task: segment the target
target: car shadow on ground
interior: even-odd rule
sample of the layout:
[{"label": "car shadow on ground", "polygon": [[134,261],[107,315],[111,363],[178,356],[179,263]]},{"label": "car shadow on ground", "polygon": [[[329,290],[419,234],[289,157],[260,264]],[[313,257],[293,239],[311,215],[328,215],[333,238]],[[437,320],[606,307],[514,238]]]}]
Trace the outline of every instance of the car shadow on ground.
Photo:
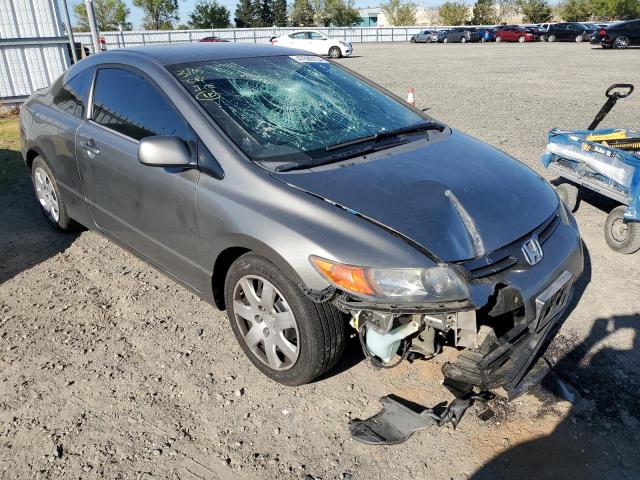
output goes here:
[{"label": "car shadow on ground", "polygon": [[[550,348],[548,355],[562,355],[554,370],[556,375],[568,384],[576,398],[568,414],[550,435],[520,444],[498,455],[478,470],[471,478],[478,480],[488,479],[495,480],[518,477],[530,479],[571,478],[589,479],[616,478],[638,478],[640,463],[637,455],[638,429],[640,422],[640,397],[636,394],[640,379],[638,367],[640,363],[640,313],[596,319],[589,335],[582,343],[560,337]],[[622,332],[632,338],[626,348],[615,348],[608,341]],[[552,396],[540,386],[538,395],[553,409]],[[557,388],[557,383],[545,382],[546,388]]]},{"label": "car shadow on ground", "polygon": [[56,231],[49,225],[34,196],[32,184],[19,152],[13,149],[0,149],[0,284],[66,249],[77,237],[78,233],[65,233]]}]

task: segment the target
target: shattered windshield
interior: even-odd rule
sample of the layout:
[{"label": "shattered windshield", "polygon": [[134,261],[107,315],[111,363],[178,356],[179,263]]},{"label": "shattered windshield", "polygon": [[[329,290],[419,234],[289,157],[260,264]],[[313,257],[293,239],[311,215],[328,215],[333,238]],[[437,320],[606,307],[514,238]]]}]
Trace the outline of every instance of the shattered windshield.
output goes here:
[{"label": "shattered windshield", "polygon": [[216,60],[170,66],[170,70],[225,132],[247,156],[256,161],[284,161],[300,159],[321,159],[329,155],[326,147],[422,123],[425,118],[346,71],[317,56],[273,56],[251,58]]}]

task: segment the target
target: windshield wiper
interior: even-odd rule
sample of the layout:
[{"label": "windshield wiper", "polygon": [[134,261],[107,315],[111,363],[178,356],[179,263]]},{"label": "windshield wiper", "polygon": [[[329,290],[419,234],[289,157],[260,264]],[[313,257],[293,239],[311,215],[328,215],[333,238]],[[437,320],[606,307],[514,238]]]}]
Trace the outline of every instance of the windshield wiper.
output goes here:
[{"label": "windshield wiper", "polygon": [[430,121],[404,127],[398,129],[380,132],[376,134],[347,141],[328,146],[324,149],[327,151],[331,151],[346,147],[360,144],[368,142],[372,142],[375,143],[382,139],[404,134],[432,130],[436,130],[441,132],[445,129],[445,125],[437,122]]},{"label": "windshield wiper", "polygon": [[390,148],[408,143],[407,139],[392,142],[377,146],[374,144],[366,147],[339,153],[326,157],[318,159],[314,159],[309,161],[296,161],[282,164],[275,167],[275,172],[285,172],[300,169],[308,168],[335,163],[370,153]]}]

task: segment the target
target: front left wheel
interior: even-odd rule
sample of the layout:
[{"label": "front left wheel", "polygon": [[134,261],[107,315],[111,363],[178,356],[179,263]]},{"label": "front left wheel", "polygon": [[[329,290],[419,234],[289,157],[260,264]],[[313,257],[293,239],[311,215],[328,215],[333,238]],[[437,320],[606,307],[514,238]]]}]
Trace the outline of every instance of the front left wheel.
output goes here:
[{"label": "front left wheel", "polygon": [[260,371],[273,380],[286,385],[301,385],[310,382],[334,366],[343,352],[346,338],[344,316],[329,303],[315,303],[304,294],[299,287],[285,276],[275,265],[259,255],[249,253],[240,257],[231,265],[225,281],[225,299],[228,317],[235,336],[245,354]]},{"label": "front left wheel", "polygon": [[336,58],[340,58],[342,55],[341,51],[339,47],[338,47],[335,46],[330,48],[329,52],[328,52],[330,57],[336,59]]}]

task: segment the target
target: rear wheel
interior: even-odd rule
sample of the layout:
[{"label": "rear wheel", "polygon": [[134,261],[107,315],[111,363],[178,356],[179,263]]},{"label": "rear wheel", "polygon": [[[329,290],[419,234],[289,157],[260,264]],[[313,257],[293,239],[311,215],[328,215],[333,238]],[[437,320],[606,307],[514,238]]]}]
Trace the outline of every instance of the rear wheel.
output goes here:
[{"label": "rear wheel", "polygon": [[605,239],[609,247],[616,252],[626,254],[632,254],[640,249],[640,222],[632,221],[628,221],[624,218],[625,206],[619,206],[612,210],[607,217],[604,229]]},{"label": "rear wheel", "polygon": [[41,156],[37,156],[32,165],[32,180],[36,197],[48,222],[55,228],[64,231],[72,230],[75,225],[73,221],[68,215],[66,206],[60,194],[60,191],[51,169]]},{"label": "rear wheel", "polygon": [[340,58],[342,55],[341,51],[339,47],[338,47],[335,46],[330,48],[328,53],[331,58]]},{"label": "rear wheel", "polygon": [[269,378],[286,385],[300,385],[310,382],[332,367],[343,352],[345,341],[345,322],[341,313],[328,303],[315,303],[306,296],[297,285],[284,276],[278,268],[266,259],[253,253],[248,253],[237,259],[230,268],[225,281],[225,300],[229,319],[235,336],[244,352],[253,364]]},{"label": "rear wheel", "polygon": [[466,43],[467,40],[466,37],[462,37],[461,39],[461,43]]},{"label": "rear wheel", "polygon": [[626,49],[629,45],[629,39],[626,35],[617,36],[613,43],[613,46],[618,49]]},{"label": "rear wheel", "polygon": [[548,42],[555,42],[556,40],[556,39],[555,35],[549,35],[548,38]]},{"label": "rear wheel", "polygon": [[495,41],[498,43],[502,41],[502,37],[500,36],[496,36]]},{"label": "rear wheel", "polygon": [[577,35],[575,38],[575,42],[580,43],[582,42],[584,38],[583,35]]},{"label": "rear wheel", "polygon": [[577,208],[579,192],[577,187],[572,184],[564,182],[557,185],[556,190],[561,199],[566,206],[571,212],[575,212]]},{"label": "rear wheel", "polygon": [[525,37],[523,36],[519,36],[518,38],[518,42],[521,43],[525,42]]}]

